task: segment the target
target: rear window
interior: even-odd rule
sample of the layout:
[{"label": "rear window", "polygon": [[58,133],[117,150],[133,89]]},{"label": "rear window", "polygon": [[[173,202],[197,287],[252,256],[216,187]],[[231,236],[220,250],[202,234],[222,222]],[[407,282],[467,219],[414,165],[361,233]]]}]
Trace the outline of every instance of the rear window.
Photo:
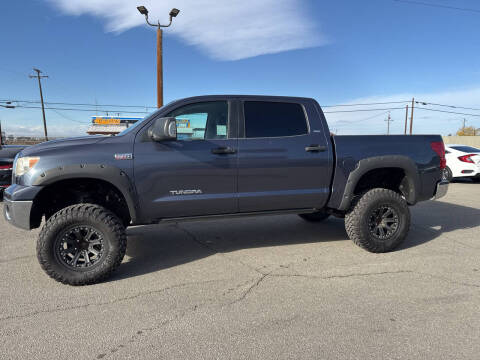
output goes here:
[{"label": "rear window", "polygon": [[252,101],[247,101],[244,103],[245,125],[245,134],[247,138],[272,137],[281,137],[308,134],[308,129],[307,122],[303,108],[300,104],[294,103],[268,102]]},{"label": "rear window", "polygon": [[449,147],[455,150],[467,153],[480,153],[480,149],[474,148],[475,147],[465,146],[451,146]]}]

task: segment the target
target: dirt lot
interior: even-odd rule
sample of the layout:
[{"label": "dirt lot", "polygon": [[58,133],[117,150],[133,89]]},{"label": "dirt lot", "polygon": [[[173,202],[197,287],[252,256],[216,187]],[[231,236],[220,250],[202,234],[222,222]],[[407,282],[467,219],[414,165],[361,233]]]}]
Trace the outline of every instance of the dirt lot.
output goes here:
[{"label": "dirt lot", "polygon": [[85,287],[68,287],[49,279],[40,268],[35,257],[35,240],[38,231],[27,232],[13,228],[0,219],[0,358],[89,359],[164,359],[300,359],[478,359],[480,354],[480,184],[457,183],[451,185],[449,194],[440,201],[428,201],[412,208],[412,228],[407,242],[397,251],[387,254],[370,254],[355,246],[347,237],[341,220],[333,219],[321,224],[307,223],[294,215],[150,226],[129,229],[127,256],[119,270],[109,282]]}]

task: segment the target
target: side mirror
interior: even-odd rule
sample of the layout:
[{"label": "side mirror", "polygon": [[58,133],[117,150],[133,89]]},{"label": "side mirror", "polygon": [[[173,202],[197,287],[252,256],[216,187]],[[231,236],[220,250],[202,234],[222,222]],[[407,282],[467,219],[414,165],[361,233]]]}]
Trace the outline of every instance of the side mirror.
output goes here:
[{"label": "side mirror", "polygon": [[155,120],[153,124],[148,131],[148,135],[152,140],[157,142],[161,141],[172,140],[176,140],[177,138],[176,119],[173,117],[168,117],[164,118],[159,118]]}]

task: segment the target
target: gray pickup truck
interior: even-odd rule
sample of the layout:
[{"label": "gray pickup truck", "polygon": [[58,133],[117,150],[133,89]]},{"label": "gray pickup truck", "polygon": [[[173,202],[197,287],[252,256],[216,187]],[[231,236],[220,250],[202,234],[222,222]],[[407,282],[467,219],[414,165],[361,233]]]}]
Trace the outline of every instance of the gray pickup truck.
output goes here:
[{"label": "gray pickup truck", "polygon": [[52,141],[24,149],[15,160],[12,184],[4,193],[4,216],[11,224],[24,229],[37,228],[45,221],[37,243],[37,258],[48,275],[60,282],[73,285],[91,284],[106,278],[120,265],[126,250],[126,227],[171,221],[252,215],[297,214],[307,221],[321,221],[332,215],[345,218],[346,232],[355,244],[371,252],[387,252],[398,246],[407,236],[410,223],[409,205],[445,195],[449,184],[442,177],[445,166],[445,150],[441,137],[437,135],[405,136],[332,136],[320,106],[315,100],[307,98],[263,96],[226,96],[217,95],[187,98],[170,103],[114,137],[93,136]]}]

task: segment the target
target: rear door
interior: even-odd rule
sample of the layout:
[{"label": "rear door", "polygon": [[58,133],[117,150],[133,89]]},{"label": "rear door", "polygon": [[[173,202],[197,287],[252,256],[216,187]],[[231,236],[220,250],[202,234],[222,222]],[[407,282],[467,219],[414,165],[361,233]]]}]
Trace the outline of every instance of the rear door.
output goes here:
[{"label": "rear door", "polygon": [[240,138],[238,144],[238,192],[240,212],[250,212],[276,210],[321,208],[325,205],[329,195],[329,188],[332,172],[332,161],[331,148],[328,143],[329,135],[324,133],[323,126],[319,118],[320,114],[311,101],[279,101],[274,98],[261,101],[245,99],[240,102]]}]

